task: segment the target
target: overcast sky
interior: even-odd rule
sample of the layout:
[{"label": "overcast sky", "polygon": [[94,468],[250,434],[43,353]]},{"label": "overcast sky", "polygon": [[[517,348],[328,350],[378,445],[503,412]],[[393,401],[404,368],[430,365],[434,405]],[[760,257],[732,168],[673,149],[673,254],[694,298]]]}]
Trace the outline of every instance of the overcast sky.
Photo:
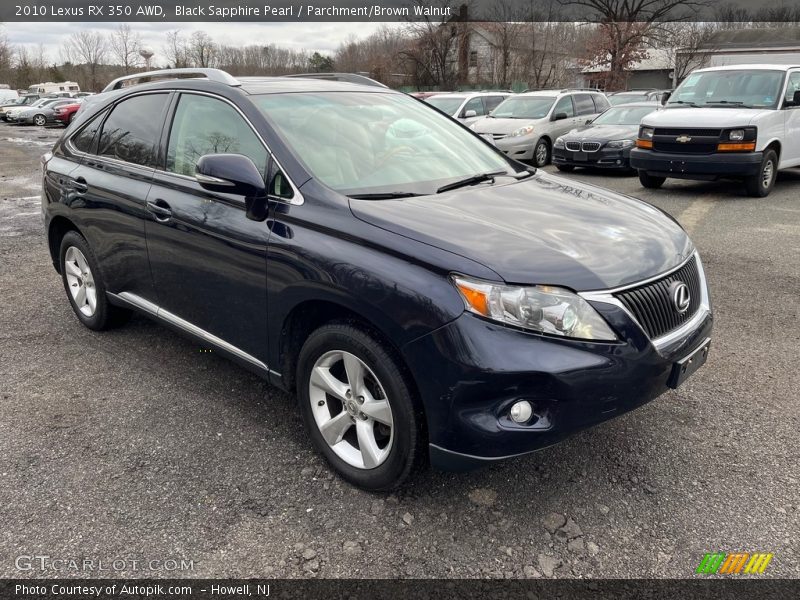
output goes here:
[{"label": "overcast sky", "polygon": [[[129,23],[132,29],[140,34],[144,43],[152,48],[155,53],[153,65],[159,65],[166,61],[163,50],[166,39],[166,32],[177,29],[182,30],[187,37],[195,30],[205,30],[216,42],[231,45],[266,44],[272,43],[297,50],[304,49],[326,53],[332,53],[342,41],[352,34],[363,37],[378,29],[382,23],[352,22],[312,23],[236,23],[232,24],[214,23],[185,23],[165,22],[161,23]],[[11,44],[32,45],[44,44],[50,62],[60,62],[60,47],[71,33],[85,29],[93,29],[107,33],[117,27],[116,23],[6,23],[3,28]],[[396,27],[396,22],[387,24]]]}]

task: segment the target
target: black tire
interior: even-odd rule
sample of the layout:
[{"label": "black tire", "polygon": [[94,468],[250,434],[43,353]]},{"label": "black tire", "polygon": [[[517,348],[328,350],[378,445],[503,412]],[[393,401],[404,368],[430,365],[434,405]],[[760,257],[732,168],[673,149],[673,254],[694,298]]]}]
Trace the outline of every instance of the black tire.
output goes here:
[{"label": "black tire", "polygon": [[543,167],[550,163],[551,157],[551,149],[549,141],[545,138],[540,138],[536,143],[533,151],[532,162],[535,167]]},{"label": "black tire", "polygon": [[574,165],[556,165],[556,167],[559,171],[566,172],[571,172],[575,169]]},{"label": "black tire", "polygon": [[664,183],[666,181],[666,177],[651,176],[646,172],[640,169],[638,172],[639,179],[642,186],[649,189],[657,189],[661,187]]},{"label": "black tire", "polygon": [[40,127],[46,125],[47,121],[46,117],[44,115],[38,114],[33,117],[33,124]]},{"label": "black tire", "polygon": [[778,160],[775,151],[770,149],[765,152],[762,161],[758,174],[745,178],[745,186],[748,195],[752,197],[766,197],[772,191],[777,175]]},{"label": "black tire", "polygon": [[[68,231],[64,236],[61,242],[59,254],[59,268],[67,297],[78,320],[89,329],[98,331],[108,329],[124,323],[130,317],[131,311],[109,304],[106,294],[106,290],[96,258],[86,240],[77,231]],[[68,280],[66,262],[67,251],[72,247],[77,248],[85,258],[89,266],[92,275],[93,285],[96,291],[96,306],[93,314],[88,316],[81,311],[73,297]]]},{"label": "black tire", "polygon": [[[372,491],[386,491],[400,486],[413,470],[423,464],[425,456],[424,434],[423,430],[424,416],[414,396],[413,388],[395,354],[365,328],[349,322],[335,322],[319,328],[308,337],[300,352],[297,365],[297,395],[303,420],[315,447],[342,478],[361,488]],[[343,351],[353,355],[365,364],[373,373],[385,391],[392,415],[392,441],[386,459],[376,467],[369,469],[350,465],[336,453],[324,438],[313,414],[310,386],[312,370],[319,359],[335,351]]]}]

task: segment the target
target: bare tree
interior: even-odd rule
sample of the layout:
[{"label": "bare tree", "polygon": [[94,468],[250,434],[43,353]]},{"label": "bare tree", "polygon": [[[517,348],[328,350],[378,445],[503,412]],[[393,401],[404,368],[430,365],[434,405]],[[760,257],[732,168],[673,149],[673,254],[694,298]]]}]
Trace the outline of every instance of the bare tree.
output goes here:
[{"label": "bare tree", "polygon": [[168,61],[173,68],[183,68],[188,67],[190,61],[188,48],[180,30],[173,30],[166,33],[167,41],[163,49]]},{"label": "bare tree", "polygon": [[[405,31],[410,40],[406,48],[400,54],[411,69],[416,85],[434,85],[447,90],[455,87],[459,79],[464,79],[466,75],[463,71],[468,60],[465,56],[465,46],[468,42],[469,23],[464,20],[424,17],[420,20],[409,22]],[[454,8],[459,0],[440,0],[434,4],[440,8],[451,8],[450,14],[459,14]],[[415,5],[424,6],[430,3],[423,0],[414,0]]]},{"label": "bare tree", "polygon": [[620,86],[626,79],[626,71],[630,64],[646,55],[646,48],[664,24],[686,20],[696,13],[699,8],[707,6],[710,0],[559,0],[563,5],[577,7],[587,21],[597,23],[598,35],[592,40],[587,59],[590,64],[607,64],[608,68],[605,74],[610,89]]},{"label": "bare tree", "polygon": [[98,32],[91,30],[83,30],[72,34],[63,49],[63,54],[65,54],[70,58],[72,62],[83,64],[89,71],[90,88],[94,91],[99,91],[97,74],[99,65],[105,62],[108,46],[106,38]]},{"label": "bare tree", "polygon": [[719,47],[714,43],[715,35],[720,29],[716,23],[701,22],[672,23],[667,27],[665,37],[666,47],[670,49],[670,67],[673,73],[673,88],[690,73],[695,70],[706,66],[712,54]]},{"label": "bare tree", "polygon": [[191,59],[195,66],[203,68],[213,66],[217,51],[217,47],[210,36],[204,31],[196,31],[191,34],[188,48]]},{"label": "bare tree", "polygon": [[109,35],[109,44],[111,53],[114,58],[123,68],[126,75],[130,73],[131,69],[137,66],[140,58],[139,53],[141,46],[141,39],[138,33],[134,32],[127,23],[122,23]]}]

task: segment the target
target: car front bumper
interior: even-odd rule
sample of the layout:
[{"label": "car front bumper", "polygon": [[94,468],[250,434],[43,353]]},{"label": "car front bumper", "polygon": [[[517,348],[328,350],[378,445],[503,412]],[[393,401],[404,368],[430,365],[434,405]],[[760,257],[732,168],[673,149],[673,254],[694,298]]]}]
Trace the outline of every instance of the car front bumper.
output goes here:
[{"label": "car front bumper", "polygon": [[631,167],[655,176],[687,179],[710,180],[727,177],[743,177],[759,174],[763,152],[750,152],[738,153],[734,152],[706,154],[683,154],[659,152],[635,147],[630,154],[630,163]]},{"label": "car front bumper", "polygon": [[566,165],[580,167],[589,167],[619,169],[626,169],[630,168],[629,160],[631,148],[623,149],[611,149],[603,148],[594,152],[575,152],[562,148],[553,148],[552,162],[556,165]]},{"label": "car front bumper", "polygon": [[511,158],[518,160],[533,160],[534,147],[538,138],[533,136],[523,136],[521,137],[507,137],[498,139],[494,141],[495,146]]},{"label": "car front bumper", "polygon": [[[403,353],[416,379],[426,411],[430,459],[433,466],[444,470],[461,471],[537,450],[557,443],[578,431],[628,412],[656,398],[668,389],[673,365],[709,341],[713,320],[710,306],[701,306],[691,323],[669,338],[669,343],[656,346],[623,308],[615,304],[589,300],[617,332],[620,342],[596,343],[548,337],[504,326],[466,313],[451,323],[406,346]],[[529,424],[517,425],[508,416],[511,405],[524,398],[534,406],[535,418]]]}]

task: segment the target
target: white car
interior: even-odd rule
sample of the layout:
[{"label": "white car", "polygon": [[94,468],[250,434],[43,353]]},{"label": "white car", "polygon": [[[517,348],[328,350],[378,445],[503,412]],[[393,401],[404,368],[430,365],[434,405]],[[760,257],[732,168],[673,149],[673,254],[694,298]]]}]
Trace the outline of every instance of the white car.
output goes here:
[{"label": "white car", "polygon": [[512,94],[508,92],[470,92],[468,93],[443,93],[427,97],[424,101],[465,124],[468,125],[490,113]]},{"label": "white car", "polygon": [[496,146],[511,158],[531,162],[539,168],[550,162],[553,143],[558,137],[591,120],[610,106],[604,94],[595,90],[559,90],[529,92],[509,97],[488,116],[475,122],[471,127],[478,134],[491,136]]},{"label": "white car", "polygon": [[747,64],[700,69],[690,74],[671,95],[663,110],[646,116],[641,123],[636,147],[631,153],[631,166],[638,170],[640,181],[645,188],[658,188],[669,178],[708,180],[731,178],[743,180],[748,194],[755,197],[766,197],[773,188],[778,170],[800,165],[800,66]]}]

